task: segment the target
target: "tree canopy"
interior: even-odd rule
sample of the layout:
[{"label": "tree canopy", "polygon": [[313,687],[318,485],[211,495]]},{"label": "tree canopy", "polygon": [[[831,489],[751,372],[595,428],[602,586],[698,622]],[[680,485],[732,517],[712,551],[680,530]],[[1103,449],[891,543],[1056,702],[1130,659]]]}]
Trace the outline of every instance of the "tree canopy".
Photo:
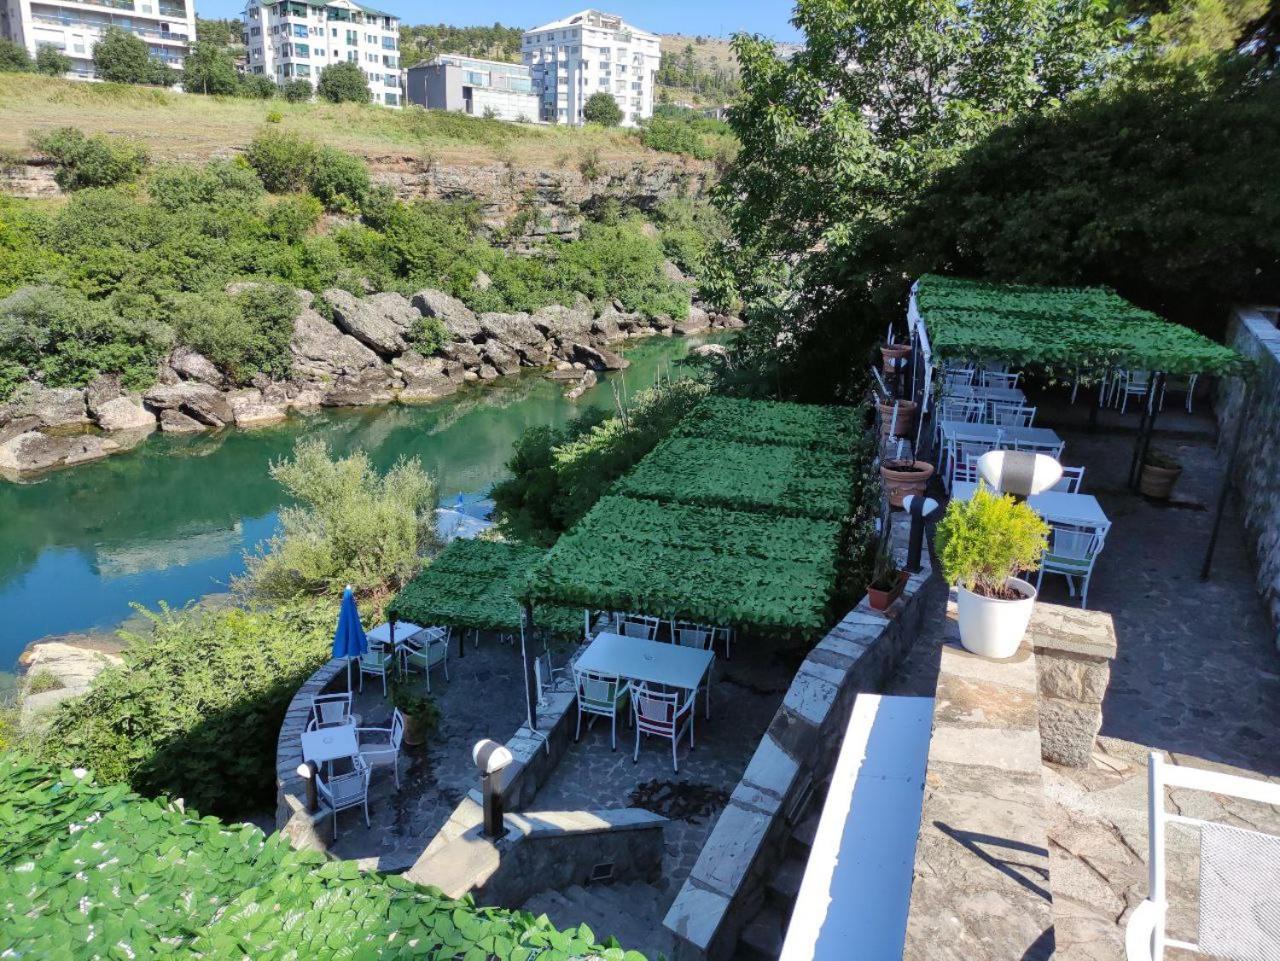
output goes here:
[{"label": "tree canopy", "polygon": [[370,99],[370,90],[366,77],[357,64],[345,61],[325,66],[320,72],[317,91],[322,99],[337,103],[348,102],[367,103]]},{"label": "tree canopy", "polygon": [[623,112],[614,96],[604,91],[600,91],[591,95],[587,100],[584,106],[584,119],[589,122],[596,123],[608,127],[618,126],[623,118]]},{"label": "tree canopy", "polygon": [[146,42],[136,35],[117,27],[109,27],[94,47],[93,57],[97,74],[101,79],[113,82],[165,86],[173,82],[173,72],[164,64],[152,56]]},{"label": "tree canopy", "polygon": [[234,62],[230,53],[225,47],[211,42],[197,41],[184,60],[182,80],[184,90],[189,93],[216,94],[230,95],[238,91],[238,79]]}]

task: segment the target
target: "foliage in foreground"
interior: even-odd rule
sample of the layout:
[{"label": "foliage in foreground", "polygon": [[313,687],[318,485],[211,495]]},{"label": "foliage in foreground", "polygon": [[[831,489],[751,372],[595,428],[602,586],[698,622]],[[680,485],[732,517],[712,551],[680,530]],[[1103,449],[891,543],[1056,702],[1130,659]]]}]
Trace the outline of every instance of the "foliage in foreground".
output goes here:
[{"label": "foliage in foreground", "polygon": [[287,706],[301,684],[328,659],[338,606],[308,602],[265,610],[162,610],[152,615],[154,637],[125,636],[124,664],[101,673],[85,696],[60,704],[40,746],[40,756],[62,765],[86,767],[104,782],[125,782],[141,793],[181,797],[199,809],[229,817],[270,805],[275,787],[275,744]]},{"label": "foliage in foreground", "polygon": [[1012,496],[993,493],[983,483],[968,502],[953,498],[936,531],[936,548],[943,574],[948,582],[988,596],[998,596],[1007,578],[1036,567],[1047,544],[1049,527],[1025,502],[1016,502]]},{"label": "foliage in foreground", "polygon": [[527,961],[535,955],[546,961],[597,954],[608,961],[645,961],[640,954],[595,943],[596,935],[584,925],[561,932],[525,913],[476,906],[470,898],[456,900],[398,877],[361,872],[352,862],[327,861],[321,853],[294,851],[281,834],[266,837],[253,825],[230,826],[162,801],[145,800],[117,785],[103,786],[88,778],[8,752],[0,755],[0,777],[6,785],[6,801],[0,811],[0,902],[6,905],[6,948],[26,958],[174,957],[179,958],[272,957],[431,958],[473,961]]},{"label": "foliage in foreground", "polygon": [[248,570],[236,587],[259,599],[286,600],[304,596],[338,596],[348,584],[363,596],[379,599],[400,588],[416,573],[424,557],[436,546],[435,515],[438,488],[416,459],[402,459],[383,475],[376,472],[363,450],[335,460],[323,440],[300,439],[291,458],[272,464],[270,472],[295,502],[280,511],[280,531],[248,559]]}]

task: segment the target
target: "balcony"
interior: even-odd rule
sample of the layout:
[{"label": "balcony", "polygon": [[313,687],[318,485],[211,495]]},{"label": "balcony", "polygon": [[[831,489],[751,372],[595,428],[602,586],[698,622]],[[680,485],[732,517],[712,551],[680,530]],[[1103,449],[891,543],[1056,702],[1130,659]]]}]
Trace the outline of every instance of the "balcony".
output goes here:
[{"label": "balcony", "polygon": [[187,19],[188,13],[185,5],[179,4],[175,5],[169,4],[160,4],[158,9],[161,15],[177,19]]},{"label": "balcony", "polygon": [[101,20],[52,15],[43,13],[33,13],[32,20],[37,23],[67,27],[74,27],[101,30],[111,26],[115,26],[135,35],[143,38],[185,43],[189,38],[188,34],[170,31],[163,31],[134,25],[130,22],[113,22],[109,20]]}]

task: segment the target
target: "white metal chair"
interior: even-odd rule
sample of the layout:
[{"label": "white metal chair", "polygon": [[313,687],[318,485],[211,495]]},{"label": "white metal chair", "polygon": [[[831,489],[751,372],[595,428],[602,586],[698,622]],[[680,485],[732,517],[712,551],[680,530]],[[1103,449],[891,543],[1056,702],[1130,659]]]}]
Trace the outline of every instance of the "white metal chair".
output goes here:
[{"label": "white metal chair", "polygon": [[1056,460],[1060,460],[1066,442],[1060,441],[1056,443],[1026,439],[1017,439],[1007,446],[1013,450],[1045,454]]},{"label": "white metal chair", "polygon": [[982,372],[981,384],[985,387],[1011,389],[1016,388],[1021,376],[1020,372],[1011,373],[1006,371],[999,371],[992,369],[987,369]]},{"label": "white metal chair", "polygon": [[352,758],[353,770],[347,773],[331,776],[327,779],[320,774],[316,774],[317,789],[319,796],[331,809],[333,820],[333,836],[336,841],[338,836],[337,816],[340,811],[357,807],[363,807],[367,827],[370,826],[368,807],[368,789],[370,777],[370,767],[359,755]]},{"label": "white metal chair", "polygon": [[989,438],[955,433],[948,446],[946,486],[949,493],[956,479],[964,481],[966,476],[956,477],[957,473],[963,475],[969,470],[969,458],[976,460],[983,454],[1000,447],[1000,434],[993,440]]},{"label": "white metal chair", "polygon": [[943,378],[944,392],[953,388],[973,386],[976,372],[971,368],[953,368],[943,371]]},{"label": "white metal chair", "polygon": [[951,483],[978,483],[980,479],[980,473],[978,469],[979,456],[969,454],[961,463],[958,459],[952,462]]},{"label": "white metal chair", "polygon": [[652,690],[642,683],[633,689],[633,706],[636,731],[636,738],[633,762],[638,762],[641,735],[652,735],[669,739],[672,745],[673,768],[678,774],[678,760],[677,751],[679,742],[687,730],[691,751],[694,746],[694,725],[696,692],[679,691],[663,692]]},{"label": "white metal chair", "polygon": [[[1132,371],[1121,369],[1116,372],[1112,388],[1112,403],[1119,406],[1122,414],[1126,413],[1128,398],[1133,397],[1144,398],[1151,386],[1153,372],[1147,371]],[[1158,397],[1152,397],[1152,406],[1158,403],[1159,409],[1163,410],[1163,389]]]},{"label": "white metal chair", "polygon": [[575,670],[574,675],[578,712],[575,743],[580,737],[583,714],[609,717],[611,724],[611,746],[616,751],[616,731],[618,712],[626,710],[631,688],[628,682],[616,676],[593,672]]},{"label": "white metal chair", "polygon": [[1076,467],[1063,466],[1062,471],[1062,477],[1050,490],[1056,492],[1061,492],[1074,494],[1079,493],[1082,485],[1085,470],[1084,466]]},{"label": "white metal chair", "polygon": [[389,726],[357,727],[357,734],[360,756],[371,768],[389,764],[393,766],[395,785],[400,788],[398,763],[404,735],[405,719],[398,707],[393,713]]},{"label": "white metal chair", "polygon": [[619,616],[618,623],[619,633],[627,637],[648,640],[655,640],[661,623],[660,618],[643,615],[625,614]]},{"label": "white metal chair", "polygon": [[991,422],[997,426],[1022,427],[1032,427],[1037,408],[1024,406],[1016,403],[993,402],[991,406]]},{"label": "white metal chair", "polygon": [[[1280,836],[1166,812],[1165,787],[1204,792],[1270,805],[1280,805],[1280,785],[1234,775],[1166,763],[1160,753],[1152,752],[1149,758],[1149,895],[1131,914],[1124,936],[1127,961],[1162,961],[1166,947],[1237,961],[1258,961],[1280,957],[1280,918],[1276,915],[1280,870]],[[1175,940],[1166,936],[1165,835],[1169,823],[1199,831],[1199,889],[1196,943]]]},{"label": "white metal chair", "polygon": [[[1036,582],[1037,592],[1045,572],[1062,574],[1066,579],[1069,591],[1073,597],[1079,592],[1082,609],[1087,607],[1087,598],[1090,580],[1097,558],[1103,548],[1108,528],[1082,522],[1077,523],[1054,521],[1050,524],[1049,546],[1042,556]],[[1080,579],[1081,585],[1077,592],[1075,579]]]},{"label": "white metal chair", "polygon": [[934,431],[935,445],[939,444],[942,436],[942,426],[944,422],[961,423],[985,423],[988,413],[988,408],[985,401],[970,398],[950,397],[942,397],[936,407],[934,417]]},{"label": "white metal chair", "polygon": [[313,696],[311,708],[311,721],[315,729],[355,723],[352,708],[352,695],[348,692],[337,692]]},{"label": "white metal chair", "polygon": [[[672,620],[671,627],[673,643],[682,646],[707,651],[714,651],[714,643],[717,630],[713,627]],[[701,686],[705,690],[706,707],[706,716],[710,718],[710,671]]]},{"label": "white metal chair", "polygon": [[363,679],[366,674],[381,677],[383,696],[387,695],[387,674],[396,667],[396,653],[386,645],[371,643],[368,650],[359,657],[359,690],[363,692]]},{"label": "white metal chair", "polygon": [[402,671],[406,673],[420,669],[426,676],[428,693],[431,691],[431,668],[442,664],[446,680],[449,680],[448,661],[448,652],[451,628],[431,627],[407,638],[400,644],[399,651]]}]

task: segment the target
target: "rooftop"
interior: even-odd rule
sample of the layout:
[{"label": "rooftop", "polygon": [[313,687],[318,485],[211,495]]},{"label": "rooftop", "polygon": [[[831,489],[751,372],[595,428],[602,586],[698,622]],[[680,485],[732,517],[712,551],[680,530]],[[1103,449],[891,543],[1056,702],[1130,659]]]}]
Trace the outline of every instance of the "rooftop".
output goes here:
[{"label": "rooftop", "polygon": [[565,18],[538,26],[525,31],[525,35],[546,31],[582,26],[613,30],[626,30],[654,37],[658,36],[628,23],[619,15],[588,9]]}]

